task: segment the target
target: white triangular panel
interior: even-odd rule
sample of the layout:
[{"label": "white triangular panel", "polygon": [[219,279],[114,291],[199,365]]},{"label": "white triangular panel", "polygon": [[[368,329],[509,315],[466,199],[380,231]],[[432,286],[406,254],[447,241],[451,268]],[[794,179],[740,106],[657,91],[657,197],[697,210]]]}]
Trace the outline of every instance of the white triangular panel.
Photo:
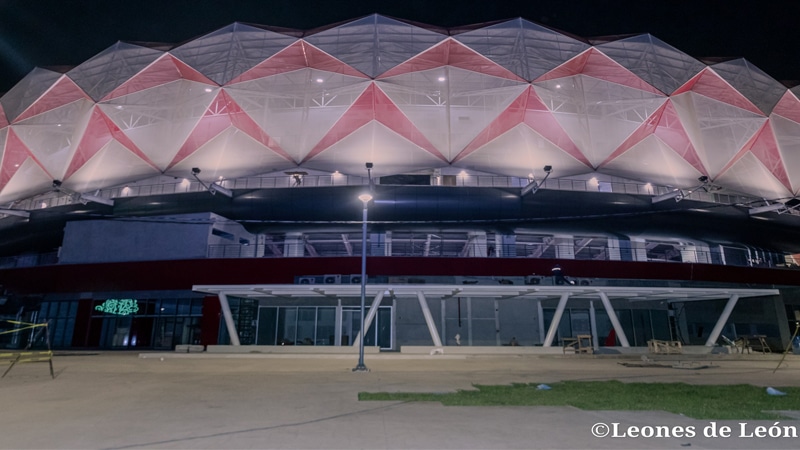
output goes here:
[{"label": "white triangular panel", "polygon": [[484,128],[502,112],[525,88],[527,84],[451,67],[442,67],[424,71],[408,73],[380,80],[376,82],[392,101],[442,154],[451,161]]},{"label": "white triangular panel", "polygon": [[370,80],[311,69],[301,69],[294,71],[236,84],[224,89],[256,123],[290,155],[297,161],[301,161],[326,134],[370,84]]},{"label": "white triangular panel", "polygon": [[170,169],[167,174],[188,174],[194,166],[202,169],[202,179],[214,181],[220,177],[227,178],[232,178],[287,169],[296,165],[286,160],[250,137],[245,133],[233,127],[229,127],[200,147],[187,157]]},{"label": "white triangular panel", "polygon": [[14,131],[46,170],[56,177],[62,177],[67,169],[80,135],[85,128],[92,106],[92,102],[85,100],[80,100],[35,116],[11,126]]},{"label": "white triangular panel", "polygon": [[635,130],[666,101],[666,97],[587,76],[579,75],[535,83],[534,88],[544,103],[578,147],[595,167],[599,166]]},{"label": "white triangular panel", "polygon": [[10,202],[15,200],[44,192],[51,189],[53,180],[43,169],[30,158],[27,158],[20,166],[14,175],[0,192],[0,204]]},{"label": "white triangular panel", "polygon": [[784,199],[794,196],[786,188],[753,154],[748,152],[744,155],[718,178],[714,182],[723,186],[729,189],[744,192],[760,197],[768,199]]},{"label": "white triangular panel", "polygon": [[454,166],[489,173],[524,178],[528,178],[531,173],[541,173],[541,168],[548,164],[554,168],[553,177],[562,177],[583,174],[590,170],[586,165],[578,161],[524,124],[520,124],[457,162]]},{"label": "white triangular panel", "polygon": [[405,173],[442,166],[444,163],[427,151],[420,148],[378,122],[372,121],[336,143],[305,163],[302,167],[330,172],[338,171],[346,175],[364,176],[364,162],[373,162],[372,175],[377,177]]},{"label": "white triangular panel", "polygon": [[650,135],[635,145],[627,151],[607,164],[603,166],[602,172],[607,174],[658,185],[682,187],[689,187],[697,185],[697,180],[702,174],[669,146],[654,135]]},{"label": "white triangular panel", "polygon": [[745,110],[695,93],[689,92],[671,98],[690,138],[703,164],[708,170],[711,177],[715,178],[720,172],[743,147],[752,136],[759,130],[766,118]]},{"label": "white triangular panel", "polygon": [[166,169],[216,96],[218,90],[202,84],[185,80],[178,80],[173,82],[113,99],[99,105],[101,109],[134,143],[146,155],[162,170]]},{"label": "white triangular panel", "polygon": [[793,191],[797,194],[800,190],[800,123],[796,122],[774,114],[770,117],[770,121],[779,149],[780,154],[790,181]]},{"label": "white triangular panel", "polygon": [[155,169],[115,140],[111,140],[99,151],[87,161],[74,173],[67,179],[63,181],[63,186],[78,192],[86,193],[94,190],[116,185],[129,181],[140,179],[158,174]]}]

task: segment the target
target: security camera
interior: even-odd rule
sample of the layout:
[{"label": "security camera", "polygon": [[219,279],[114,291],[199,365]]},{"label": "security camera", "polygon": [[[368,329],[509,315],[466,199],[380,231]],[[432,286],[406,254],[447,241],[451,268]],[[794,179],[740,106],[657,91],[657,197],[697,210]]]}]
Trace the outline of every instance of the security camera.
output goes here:
[{"label": "security camera", "polygon": [[200,169],[195,167],[191,169],[192,173],[195,175],[199,174],[201,171]]},{"label": "security camera", "polygon": [[369,169],[373,168],[373,163],[371,162],[367,162],[366,164],[366,168]]}]

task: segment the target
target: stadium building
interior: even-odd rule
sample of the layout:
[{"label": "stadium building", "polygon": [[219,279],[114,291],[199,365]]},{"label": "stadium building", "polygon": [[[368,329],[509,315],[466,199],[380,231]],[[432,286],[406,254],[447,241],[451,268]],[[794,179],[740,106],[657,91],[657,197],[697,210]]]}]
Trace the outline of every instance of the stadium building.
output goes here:
[{"label": "stadium building", "polygon": [[[0,98],[0,313],[4,319],[31,323],[49,321],[50,341],[55,348],[170,349],[180,345],[354,347],[365,320],[364,344],[372,351],[422,347],[558,346],[571,338],[590,336],[592,348],[646,347],[654,339],[708,347],[739,338],[762,337],[776,350],[788,344],[800,313],[800,275],[794,255],[800,253],[800,91],[780,83],[744,59],[697,59],[648,34],[584,39],[520,19],[447,29],[374,15],[309,31],[237,23],[177,45],[119,42],[73,69],[35,69]],[[0,345],[23,348],[32,338],[24,333],[0,335]]]}]

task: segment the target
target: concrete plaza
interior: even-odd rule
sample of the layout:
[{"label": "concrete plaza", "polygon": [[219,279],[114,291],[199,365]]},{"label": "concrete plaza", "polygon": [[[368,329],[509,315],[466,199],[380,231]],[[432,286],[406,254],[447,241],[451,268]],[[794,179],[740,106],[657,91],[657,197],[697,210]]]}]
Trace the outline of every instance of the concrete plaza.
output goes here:
[{"label": "concrete plaza", "polygon": [[[774,422],[721,421],[735,430],[731,438],[705,437],[701,431],[710,423],[664,412],[584,411],[568,407],[448,407],[437,403],[359,402],[357,392],[446,392],[471,388],[475,384],[550,383],[562,380],[607,380],[709,384],[742,383],[764,386],[800,386],[800,356],[788,355],[784,364],[773,374],[781,355],[712,355],[691,357],[694,364],[712,364],[710,368],[698,370],[663,367],[625,367],[619,362],[640,362],[638,357],[608,357],[577,355],[430,355],[368,354],[365,358],[369,373],[353,373],[357,355],[292,355],[144,353],[115,352],[83,353],[57,353],[54,359],[56,378],[51,380],[46,363],[17,364],[0,383],[0,393],[3,403],[0,425],[0,448],[29,449],[105,448],[110,449],[163,448],[200,449],[275,448],[372,448],[479,449],[512,448],[537,449],[628,448],[797,449],[800,438],[738,438],[740,427],[773,426]],[[617,423],[619,427],[695,427],[697,436],[651,438],[595,437],[592,433]],[[800,427],[800,420],[782,420],[780,426]]]}]

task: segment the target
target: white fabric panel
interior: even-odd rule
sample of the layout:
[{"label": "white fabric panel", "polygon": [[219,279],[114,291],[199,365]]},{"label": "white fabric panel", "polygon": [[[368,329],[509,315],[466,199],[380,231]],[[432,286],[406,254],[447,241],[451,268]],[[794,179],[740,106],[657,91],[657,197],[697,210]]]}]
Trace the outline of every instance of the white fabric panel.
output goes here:
[{"label": "white fabric panel", "polygon": [[12,121],[23,112],[47,90],[58,81],[62,74],[49,70],[36,67],[19,82],[0,98],[0,102],[8,120]]},{"label": "white fabric panel", "polygon": [[52,178],[37,164],[28,157],[20,166],[14,175],[0,192],[0,203],[6,204],[12,201],[34,195],[52,189]]},{"label": "white fabric panel", "polygon": [[302,69],[242,83],[224,88],[230,95],[253,120],[288,153],[297,161],[302,161],[310,151],[325,135],[369,85],[369,80],[328,72],[310,69]]},{"label": "white fabric panel", "polygon": [[98,105],[135,144],[146,155],[161,169],[165,170],[171,162],[216,95],[219,90],[206,85],[186,80],[177,80],[170,83],[120,97]]},{"label": "white fabric panel", "polygon": [[532,173],[541,175],[541,168],[547,165],[553,166],[553,177],[561,177],[582,174],[591,170],[585,165],[566,153],[524,124],[520,124],[510,130],[459,161],[453,166],[501,175],[526,178]]},{"label": "white fabric panel", "polygon": [[429,48],[446,38],[445,35],[375,14],[305,37],[306,41],[372,78],[381,74]]},{"label": "white fabric panel", "polygon": [[308,162],[304,163],[302,167],[330,172],[338,171],[343,174],[348,175],[364,176],[365,172],[364,166],[365,162],[373,162],[374,166],[372,173],[373,177],[407,173],[444,165],[444,162],[400,136],[376,121],[372,121],[319,154]]},{"label": "white fabric panel", "polygon": [[758,107],[767,116],[788,89],[777,81],[744,59],[738,59],[712,65],[715,72]]},{"label": "white fabric panel", "polygon": [[589,48],[588,44],[520,18],[456,35],[455,39],[522,78],[529,81],[533,80]]},{"label": "white fabric panel", "polygon": [[690,164],[656,136],[650,135],[624,153],[602,167],[601,172],[607,174],[639,181],[656,185],[673,186],[684,188],[692,187],[698,184],[697,179],[702,175]]},{"label": "white fabric panel", "polygon": [[152,176],[158,173],[155,169],[115,140],[111,140],[99,151],[94,155],[79,169],[67,179],[63,181],[63,186],[77,192],[86,193],[98,189]]},{"label": "white fabric panel", "polygon": [[297,38],[254,27],[240,23],[236,23],[191,41],[169,52],[186,63],[217,83],[223,85],[248,70],[295,42]]},{"label": "white fabric panel", "polygon": [[161,56],[164,52],[123,42],[119,42],[69,71],[67,75],[94,100],[98,101]]},{"label": "white fabric panel", "polygon": [[68,167],[80,135],[85,128],[93,104],[86,100],[80,100],[35,116],[11,126],[22,142],[28,147],[45,169],[57,179],[63,177]]},{"label": "white fabric panel", "polygon": [[698,154],[713,180],[717,175],[759,129],[767,118],[761,116],[725,103],[717,101],[695,93],[691,92],[672,97],[672,101]]},{"label": "white fabric panel", "polygon": [[644,34],[598,45],[596,48],[650,84],[666,94],[670,94],[703,69],[705,65],[688,55],[680,51],[649,34]]},{"label": "white fabric panel", "polygon": [[748,152],[720,177],[715,179],[715,183],[721,184],[729,189],[736,190],[767,199],[786,199],[793,196],[782,184],[753,154]]},{"label": "white fabric panel", "polygon": [[165,173],[177,176],[185,176],[191,172],[191,168],[196,167],[201,168],[203,180],[215,180],[221,176],[225,178],[233,178],[286,169],[297,166],[283,158],[253,139],[245,133],[233,127],[230,127],[203,145],[192,154]]},{"label": "white fabric panel", "polygon": [[770,123],[774,132],[777,142],[782,161],[783,161],[792,187],[795,194],[800,193],[800,123],[795,122],[777,115],[773,114],[770,119]]},{"label": "white fabric panel", "polygon": [[534,89],[559,122],[593,166],[597,167],[637,128],[666,101],[666,97],[582,75],[534,83]]},{"label": "white fabric panel", "polygon": [[528,84],[449,67],[448,67],[450,116],[450,160],[456,156],[485,128],[497,117],[527,88]]}]

